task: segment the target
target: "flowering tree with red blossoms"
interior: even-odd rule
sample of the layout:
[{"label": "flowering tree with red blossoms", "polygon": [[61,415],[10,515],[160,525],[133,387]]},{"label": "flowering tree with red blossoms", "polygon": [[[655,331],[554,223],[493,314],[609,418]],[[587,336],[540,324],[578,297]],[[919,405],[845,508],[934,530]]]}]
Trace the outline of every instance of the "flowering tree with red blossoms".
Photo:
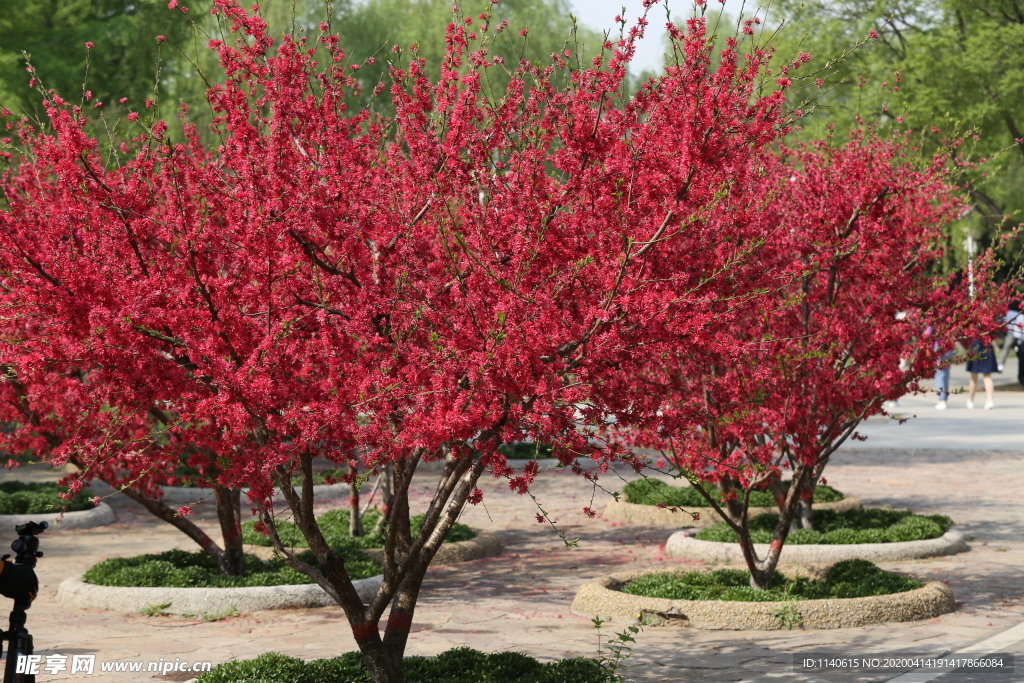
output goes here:
[{"label": "flowering tree with red blossoms", "polygon": [[[55,463],[74,458],[86,472],[109,462],[136,462],[162,471],[169,455],[207,453],[221,487],[243,488],[279,552],[332,596],[345,611],[374,681],[401,681],[401,662],[423,577],[438,547],[466,505],[482,499],[476,484],[485,469],[525,493],[539,470],[512,471],[496,448],[501,442],[529,439],[553,444],[556,457],[570,465],[578,455],[641,464],[619,446],[592,442],[577,424],[599,424],[632,403],[653,401],[629,379],[679,348],[712,344],[705,331],[736,309],[721,305],[729,273],[765,243],[753,210],[722,218],[721,211],[764,202],[742,194],[760,171],[760,150],[786,132],[783,77],[774,91],[762,83],[769,54],[758,50],[740,59],[732,46],[717,60],[702,18],[671,32],[680,61],[630,99],[623,95],[627,65],[645,20],[585,68],[571,70],[569,56],[556,54],[545,68],[492,52],[490,16],[462,17],[448,27],[448,56],[438,83],[427,80],[423,61],[392,65],[394,117],[387,120],[344,110],[344,96],[354,85],[336,35],[317,38],[332,60],[318,68],[314,46],[286,37],[275,45],[262,20],[226,0],[214,4],[243,38],[233,46],[212,40],[228,80],[208,93],[219,145],[207,150],[192,129],[184,141],[168,140],[163,122],[149,127],[133,112],[140,133],[104,162],[99,144],[84,133],[82,112],[49,93],[44,101],[52,132],[17,124],[22,147],[2,181],[8,210],[0,212],[0,307],[16,320],[7,363],[17,377],[62,377],[87,371],[81,400],[62,419],[62,439],[50,452]],[[314,518],[313,458],[374,471],[390,464],[394,497],[388,520],[382,586],[364,605],[338,555],[327,545]],[[410,534],[408,488],[420,462],[444,462],[420,533]],[[270,500],[276,486],[319,562],[305,564],[280,543]],[[171,439],[156,449],[144,443],[153,405],[162,409]],[[508,68],[512,82],[500,96],[484,96],[488,72]],[[122,419],[90,429],[77,429],[105,411]],[[554,88],[552,75],[571,71],[566,88]],[[109,437],[119,429],[135,430],[131,439]],[[389,609],[383,637],[377,624]],[[763,292],[762,277],[747,284]]]},{"label": "flowering tree with red blossoms", "polygon": [[[244,554],[242,545],[240,491],[221,485],[216,479],[218,464],[216,458],[187,441],[188,431],[175,433],[166,428],[177,419],[164,403],[154,400],[132,412],[108,394],[116,386],[103,380],[93,367],[77,364],[69,373],[65,364],[54,364],[41,359],[38,364],[26,363],[19,346],[0,346],[0,420],[11,427],[0,435],[0,448],[11,453],[31,452],[37,458],[72,462],[80,471],[65,478],[74,493],[91,479],[100,479],[142,505],[148,511],[182,531],[216,561],[223,575],[241,575],[244,571]],[[175,510],[162,502],[162,485],[182,482],[178,472],[183,465],[202,474],[191,480],[212,487],[223,539],[222,546],[183,514],[188,508]],[[33,336],[32,326],[5,328],[4,338],[11,340]],[[63,448],[69,438],[79,445],[73,449]],[[144,382],[132,389],[144,395]],[[17,461],[9,461],[8,467],[17,466]]]},{"label": "flowering tree with red blossoms", "polygon": [[[977,297],[971,298],[966,282],[932,274],[942,256],[943,226],[963,210],[946,170],[946,157],[937,157],[920,169],[905,158],[913,152],[902,135],[885,141],[856,131],[847,145],[833,146],[826,142],[765,157],[764,173],[757,181],[769,201],[760,217],[769,236],[756,263],[744,264],[735,274],[768,268],[781,281],[765,298],[727,321],[721,331],[741,342],[707,354],[705,348],[685,348],[641,379],[662,392],[665,402],[657,418],[645,424],[639,442],[662,450],[677,473],[687,479],[737,534],[754,588],[768,588],[790,529],[812,527],[811,503],[815,487],[832,454],[850,437],[865,418],[883,412],[883,403],[918,389],[918,381],[932,376],[940,361],[935,340],[970,339],[982,330],[996,329],[1009,297],[1008,289],[990,281],[991,260],[982,259],[976,278]],[[768,487],[775,493],[780,512],[767,555],[759,557],[747,526],[749,492]],[[781,473],[793,471],[788,491],[781,484]]]}]

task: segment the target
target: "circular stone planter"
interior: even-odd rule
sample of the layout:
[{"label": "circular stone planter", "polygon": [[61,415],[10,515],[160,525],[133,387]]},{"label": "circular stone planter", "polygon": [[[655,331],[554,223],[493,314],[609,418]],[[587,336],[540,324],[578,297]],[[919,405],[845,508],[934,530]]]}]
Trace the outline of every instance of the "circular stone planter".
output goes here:
[{"label": "circular stone planter", "polygon": [[[200,501],[207,502],[214,502],[214,492],[213,488],[162,486],[163,496],[161,500],[166,503],[194,504]],[[341,497],[349,494],[349,485],[342,483],[330,485],[314,485],[314,497],[320,499]],[[278,490],[273,497],[273,502],[285,502],[285,496]],[[242,489],[243,501],[248,489]]]},{"label": "circular stone planter", "polygon": [[[79,575],[64,580],[59,586],[57,596],[58,602],[63,605],[89,609],[100,609],[128,613],[141,612],[151,606],[171,603],[164,611],[170,614],[223,614],[233,609],[240,613],[248,613],[265,610],[337,606],[336,602],[317,584],[230,588],[123,587],[103,586],[85,583]],[[382,583],[382,575],[353,581],[359,597],[365,602],[369,601]]]},{"label": "circular stone planter", "polygon": [[[780,562],[808,564],[812,563],[829,564],[849,559],[862,559],[874,562],[910,560],[957,554],[968,549],[965,537],[959,531],[949,530],[941,537],[925,540],[885,543],[830,545],[811,545],[785,544],[782,550]],[[674,557],[723,564],[744,562],[739,544],[735,542],[717,542],[694,539],[692,531],[680,531],[671,535],[666,544],[666,553]],[[758,556],[764,556],[769,550],[769,544],[754,544]]]},{"label": "circular stone planter", "polygon": [[[685,513],[682,508],[675,512],[667,508],[616,501],[612,501],[606,506],[603,516],[607,521],[665,528],[701,527],[714,525],[722,521],[712,507],[701,507],[687,508]],[[862,502],[854,497],[847,497],[839,501],[824,503],[814,503],[814,510],[830,510],[838,512],[862,509]],[[761,514],[778,513],[778,508],[757,507],[748,509],[748,519]],[[688,513],[699,513],[699,520],[693,520]]]},{"label": "circular stone planter", "polygon": [[589,617],[617,617],[635,620],[642,616],[656,618],[667,624],[709,630],[778,630],[784,628],[783,620],[774,616],[781,610],[797,613],[804,628],[824,629],[857,627],[877,623],[912,621],[931,618],[954,611],[957,606],[951,589],[941,582],[930,582],[916,590],[888,595],[859,598],[769,602],[696,601],[662,599],[626,594],[617,589],[644,573],[625,573],[597,578],[584,584],[578,591],[571,609],[574,614]]},{"label": "circular stone planter", "polygon": [[[478,536],[470,540],[447,543],[442,543],[434,557],[432,564],[452,564],[497,556],[502,552],[503,548],[499,538],[494,534],[482,531],[474,530]],[[245,552],[264,559],[273,559],[275,549],[271,547],[245,544],[244,548]],[[358,549],[364,554],[378,561],[382,561],[384,548],[372,548],[370,549]],[[304,550],[307,548],[296,548],[296,550]]]},{"label": "circular stone planter", "polygon": [[10,529],[12,531],[17,525],[24,524],[30,521],[39,522],[47,521],[53,531],[85,529],[112,524],[116,521],[113,511],[106,503],[101,502],[97,507],[87,510],[68,512],[48,512],[36,514],[6,515],[0,515],[0,530]]}]

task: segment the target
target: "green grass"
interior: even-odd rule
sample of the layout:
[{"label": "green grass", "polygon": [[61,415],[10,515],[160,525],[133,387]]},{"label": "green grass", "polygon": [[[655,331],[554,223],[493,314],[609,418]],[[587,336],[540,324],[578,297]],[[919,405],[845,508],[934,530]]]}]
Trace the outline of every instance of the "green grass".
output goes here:
[{"label": "green grass", "polygon": [[[691,486],[674,486],[664,481],[656,479],[639,479],[628,483],[623,490],[626,502],[647,505],[657,505],[663,503],[671,507],[708,507],[707,501]],[[835,502],[843,499],[844,495],[832,487],[820,485],[815,488],[814,502],[818,503]],[[769,491],[752,491],[749,501],[750,507],[776,507],[775,499]],[[721,491],[715,488],[711,494],[721,496]],[[782,484],[787,491],[790,486],[787,479]]]},{"label": "green grass", "polygon": [[68,512],[87,510],[95,507],[92,501],[93,493],[85,487],[69,501],[61,498],[58,494],[67,491],[54,482],[37,483],[33,482],[7,481],[0,483],[0,514],[6,515],[21,514],[41,514],[58,512],[66,506]]},{"label": "green grass", "polygon": [[748,602],[764,602],[840,598],[854,598],[906,592],[922,587],[922,583],[908,577],[886,572],[866,560],[844,560],[830,567],[823,581],[812,581],[806,578],[790,578],[777,572],[770,590],[760,591],[749,587],[750,575],[746,570],[723,569],[708,573],[692,572],[681,574],[654,574],[638,578],[622,588],[623,593],[658,598],[686,600],[714,600]]},{"label": "green grass", "polygon": [[[875,508],[838,512],[827,510],[814,511],[814,530],[798,530],[789,534],[786,543],[796,545],[838,545],[860,543],[887,543],[930,539],[942,536],[952,525],[952,520],[942,515],[922,516],[903,511]],[[763,514],[748,520],[752,538],[755,543],[769,543],[778,520],[778,514]],[[700,540],[724,542],[737,542],[737,535],[725,522],[698,531],[696,538]]]},{"label": "green grass", "polygon": [[[464,647],[449,650],[435,657],[406,657],[403,666],[406,683],[603,683],[609,680],[608,675],[595,661],[582,658],[562,660],[543,664],[523,654],[511,652],[487,654]],[[267,653],[251,660],[227,662],[198,677],[199,683],[238,683],[242,681],[257,683],[371,683],[360,652],[349,652],[335,659],[321,659],[308,662],[276,653]]]},{"label": "green grass", "polygon": [[549,459],[554,457],[551,446],[543,445],[538,446],[535,442],[510,442],[501,444],[497,450],[510,459]]},{"label": "green grass", "polygon": [[[292,569],[279,560],[263,561],[253,555],[246,555],[246,574],[240,577],[223,576],[219,573],[215,561],[206,553],[171,550],[158,554],[141,555],[136,557],[107,559],[93,566],[85,572],[83,579],[86,583],[108,586],[141,587],[244,587],[308,584],[312,581],[306,576]],[[349,575],[354,579],[366,578],[382,573],[381,564],[350,548],[336,549],[343,558]],[[310,550],[297,555],[303,561],[316,565],[316,558]]]},{"label": "green grass", "polygon": [[[316,518],[321,531],[330,547],[367,548],[382,548],[385,543],[385,531],[374,533],[374,529],[381,514],[376,511],[368,511],[363,518],[363,525],[366,535],[361,537],[349,537],[349,509],[330,510]],[[276,525],[280,538],[286,547],[305,547],[307,543],[301,532],[292,522],[280,521]],[[273,545],[271,538],[254,531],[255,521],[243,523],[243,539],[245,543],[269,547]],[[468,526],[457,523],[452,528],[444,542],[448,543],[473,539],[477,534]],[[414,538],[422,527],[424,515],[417,515],[410,518],[411,532]]]}]

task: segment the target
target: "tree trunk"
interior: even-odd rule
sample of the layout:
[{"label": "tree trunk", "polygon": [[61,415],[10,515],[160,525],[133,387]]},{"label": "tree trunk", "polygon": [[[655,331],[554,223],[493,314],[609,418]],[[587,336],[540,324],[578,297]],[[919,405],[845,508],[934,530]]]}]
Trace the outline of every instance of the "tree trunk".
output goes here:
[{"label": "tree trunk", "polygon": [[768,552],[764,559],[758,558],[745,518],[736,530],[744,559],[750,573],[750,586],[758,590],[769,590],[784,545],[792,526],[798,505],[812,475],[812,469],[804,466],[797,466],[783,506],[780,510],[780,516],[775,528]]},{"label": "tree trunk", "polygon": [[364,536],[364,530],[360,513],[360,496],[359,487],[356,478],[359,469],[354,465],[350,465],[350,472],[352,480],[350,487],[349,505],[350,509],[350,518],[349,533],[351,537],[359,537]]},{"label": "tree trunk", "polygon": [[382,532],[390,515],[394,499],[393,480],[393,466],[389,462],[381,471],[381,477],[383,477],[381,494],[382,498],[381,515],[374,529],[378,532]]},{"label": "tree trunk", "polygon": [[396,656],[395,652],[381,641],[378,636],[372,645],[368,643],[364,644],[360,643],[360,651],[367,666],[370,679],[372,683],[404,683],[404,674],[402,670],[401,655]]},{"label": "tree trunk", "polygon": [[408,464],[404,461],[398,461],[394,463],[393,475],[391,483],[394,490],[402,490],[404,495],[393,497],[387,523],[389,527],[394,527],[396,535],[396,556],[404,556],[408,551],[412,543],[410,521],[410,510],[407,492],[411,481],[411,475],[407,473]]},{"label": "tree trunk", "polygon": [[215,498],[219,523],[224,541],[222,559],[219,563],[219,568],[222,575],[233,576],[243,576],[245,571],[245,563],[240,514],[240,489],[231,489],[221,486],[214,486]]},{"label": "tree trunk", "polygon": [[[307,477],[311,471],[311,456],[302,453],[300,460],[304,475],[301,497],[288,481],[289,473],[280,467],[278,477],[293,514],[293,519],[317,557],[319,567],[314,567],[300,560],[282,544],[277,534],[272,515],[265,508],[261,512],[262,520],[268,525],[275,546],[289,565],[309,576],[343,608],[374,683],[403,683],[402,662],[420,589],[427,570],[439,547],[464,509],[467,500],[484,468],[480,452],[467,459],[449,458],[424,518],[424,523],[415,539],[410,537],[408,496],[413,474],[422,455],[422,449],[415,449],[409,459],[397,461],[391,479],[394,495],[385,544],[383,582],[368,605],[362,602],[345,567],[345,562],[327,545],[313,514],[312,486]],[[379,629],[380,619],[389,606],[390,612],[383,639]]]}]

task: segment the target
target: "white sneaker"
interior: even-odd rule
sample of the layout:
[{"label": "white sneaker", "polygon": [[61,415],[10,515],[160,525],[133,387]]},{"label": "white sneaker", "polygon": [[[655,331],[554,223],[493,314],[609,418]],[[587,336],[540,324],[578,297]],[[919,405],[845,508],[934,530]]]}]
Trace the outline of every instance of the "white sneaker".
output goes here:
[{"label": "white sneaker", "polygon": [[987,401],[984,406],[985,411],[986,410],[990,410],[994,408],[994,402],[992,401]]},{"label": "white sneaker", "polygon": [[969,400],[966,403],[966,408],[969,409],[973,409],[974,407],[974,402]]},{"label": "white sneaker", "polygon": [[944,399],[943,401],[939,401],[935,406],[935,409],[940,410],[946,410],[947,408],[947,403]]}]

